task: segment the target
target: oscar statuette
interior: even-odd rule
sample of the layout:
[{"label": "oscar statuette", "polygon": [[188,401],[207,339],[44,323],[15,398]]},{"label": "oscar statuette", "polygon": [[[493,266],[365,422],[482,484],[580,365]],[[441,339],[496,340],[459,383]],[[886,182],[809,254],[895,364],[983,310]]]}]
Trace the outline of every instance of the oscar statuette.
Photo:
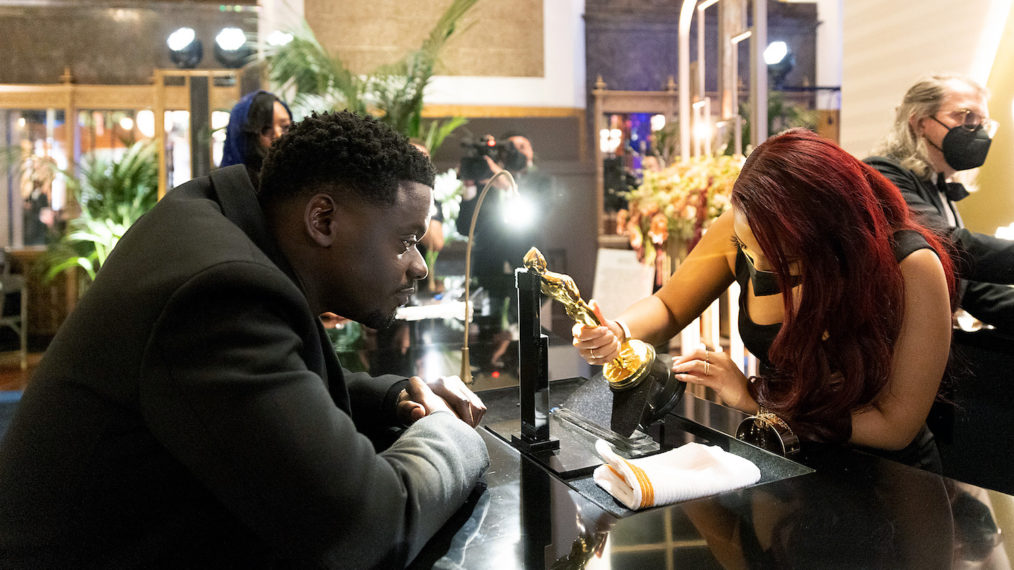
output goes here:
[{"label": "oscar statuette", "polygon": [[[624,435],[630,435],[639,427],[645,427],[663,418],[681,399],[685,388],[685,383],[675,377],[666,361],[657,355],[653,346],[641,340],[626,338],[621,342],[619,356],[603,366],[603,375],[613,393],[612,430]],[[538,249],[533,246],[524,257],[524,266],[539,275],[542,293],[551,297],[563,304],[568,315],[577,323],[593,327],[603,324],[590,306],[582,298],[574,280],[568,275],[549,271],[544,257]]]}]

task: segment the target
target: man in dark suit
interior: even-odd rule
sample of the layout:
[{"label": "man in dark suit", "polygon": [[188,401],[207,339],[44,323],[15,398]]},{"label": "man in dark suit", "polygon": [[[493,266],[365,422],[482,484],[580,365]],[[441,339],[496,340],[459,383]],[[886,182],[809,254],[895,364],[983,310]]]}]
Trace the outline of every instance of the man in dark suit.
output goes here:
[{"label": "man in dark suit", "polygon": [[1007,332],[1014,332],[1014,266],[1014,242],[971,231],[965,227],[954,203],[969,195],[963,185],[952,180],[957,172],[982,166],[998,123],[988,118],[987,91],[969,78],[955,75],[936,75],[919,81],[909,89],[897,111],[895,123],[878,151],[878,155],[864,160],[898,186],[917,219],[940,234],[949,236],[957,251],[957,268],[960,278],[960,306],[977,319]]},{"label": "man in dark suit", "polygon": [[[55,338],[27,390],[0,450],[0,567],[164,566],[185,567],[400,567],[406,565],[468,496],[489,462],[485,446],[474,429],[486,408],[456,377],[427,384],[418,378],[368,377],[343,371],[317,317],[330,311],[375,327],[384,326],[427,272],[416,245],[427,227],[434,173],[430,162],[401,136],[372,119],[345,112],[310,116],[273,144],[265,161],[257,193],[242,165],[225,168],[173,190],[119,242],[89,290]],[[374,446],[397,427],[404,432],[379,453]]]}]

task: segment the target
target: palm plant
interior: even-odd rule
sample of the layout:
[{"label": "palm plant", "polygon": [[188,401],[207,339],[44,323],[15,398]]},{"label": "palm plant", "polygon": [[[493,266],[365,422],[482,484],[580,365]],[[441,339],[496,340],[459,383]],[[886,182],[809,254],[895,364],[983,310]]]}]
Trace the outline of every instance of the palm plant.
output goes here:
[{"label": "palm plant", "polygon": [[422,113],[424,92],[432,77],[442,49],[458,29],[458,23],[478,0],[453,0],[432,29],[420,48],[410,52],[397,62],[382,66],[364,76],[352,73],[338,57],[330,54],[320,44],[305,21],[292,34],[292,40],[285,45],[274,48],[267,57],[269,79],[275,92],[291,93],[292,105],[298,114],[304,114],[310,110],[331,109],[344,109],[363,114],[372,114],[406,136],[422,139],[432,154],[452,131],[466,122],[464,118],[454,117],[445,121],[433,121],[425,129],[422,123]]},{"label": "palm plant", "polygon": [[152,141],[134,143],[119,159],[93,155],[82,161],[76,178],[68,175],[68,190],[74,194],[82,214],[68,222],[66,230],[60,239],[50,244],[44,261],[47,281],[69,268],[81,267],[91,280],[118,241],[132,224],[153,206],[157,199],[158,174],[157,149]]}]

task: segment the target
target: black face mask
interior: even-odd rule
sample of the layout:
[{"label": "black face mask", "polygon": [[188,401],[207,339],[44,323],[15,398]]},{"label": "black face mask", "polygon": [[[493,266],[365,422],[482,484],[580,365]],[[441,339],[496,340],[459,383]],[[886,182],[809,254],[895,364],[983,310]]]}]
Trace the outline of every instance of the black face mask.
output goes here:
[{"label": "black face mask", "polygon": [[[982,125],[971,131],[961,125],[955,127],[949,127],[940,147],[931,144],[943,153],[944,159],[950,167],[957,171],[966,170],[979,167],[984,163],[991,145],[991,138]],[[946,128],[948,126],[935,117],[931,117]]]},{"label": "black face mask", "polygon": [[[743,253],[752,284],[755,296],[768,296],[778,294],[782,292],[776,273],[767,271],[758,270],[749,256]],[[796,287],[801,281],[800,275],[790,275],[790,287]]]}]

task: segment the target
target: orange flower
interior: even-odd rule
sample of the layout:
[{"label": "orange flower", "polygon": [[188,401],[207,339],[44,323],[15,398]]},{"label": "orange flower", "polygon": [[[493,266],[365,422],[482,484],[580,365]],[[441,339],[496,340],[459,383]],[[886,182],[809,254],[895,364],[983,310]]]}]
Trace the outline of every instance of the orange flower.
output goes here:
[{"label": "orange flower", "polygon": [[656,245],[660,245],[664,243],[668,237],[668,219],[663,213],[657,213],[652,217],[648,234]]},{"label": "orange flower", "polygon": [[617,211],[616,224],[616,235],[623,235],[626,231],[629,213],[626,209],[621,209]]}]

